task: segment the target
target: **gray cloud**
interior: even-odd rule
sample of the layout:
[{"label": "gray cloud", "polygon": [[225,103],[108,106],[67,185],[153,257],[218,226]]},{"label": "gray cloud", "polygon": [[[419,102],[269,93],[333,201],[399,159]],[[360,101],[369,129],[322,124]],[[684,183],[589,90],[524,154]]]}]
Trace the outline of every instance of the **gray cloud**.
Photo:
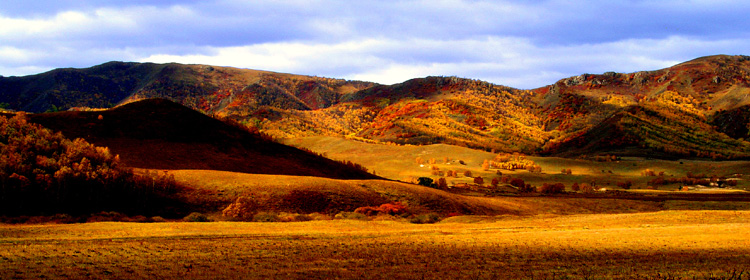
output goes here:
[{"label": "gray cloud", "polygon": [[687,0],[649,1],[468,1],[452,0],[430,1],[245,1],[237,0],[195,1],[8,1],[3,2],[0,13],[0,75],[31,74],[58,67],[86,67],[112,60],[197,63],[242,67],[303,74],[359,79],[390,83],[426,75],[458,75],[523,88],[542,86],[568,76],[609,71],[627,72],[660,68],[700,56],[716,54],[739,54],[749,48],[745,17],[750,5],[740,1],[691,1]]}]

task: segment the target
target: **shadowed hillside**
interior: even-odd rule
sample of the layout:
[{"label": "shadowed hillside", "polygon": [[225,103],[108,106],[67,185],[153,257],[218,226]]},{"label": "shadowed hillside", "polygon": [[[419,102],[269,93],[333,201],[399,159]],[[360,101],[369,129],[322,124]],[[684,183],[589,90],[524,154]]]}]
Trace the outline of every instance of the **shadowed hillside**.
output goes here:
[{"label": "shadowed hillside", "polygon": [[132,167],[154,169],[208,169],[263,174],[276,174],[310,176],[347,179],[377,178],[352,166],[348,166],[307,152],[268,140],[256,133],[251,133],[239,126],[234,126],[212,118],[173,102],[163,99],[149,99],[128,104],[106,111],[72,112],[61,112],[30,115],[31,121],[57,131],[61,131],[66,137],[75,138],[81,137],[97,145],[109,147],[114,154],[119,154],[123,164]]}]

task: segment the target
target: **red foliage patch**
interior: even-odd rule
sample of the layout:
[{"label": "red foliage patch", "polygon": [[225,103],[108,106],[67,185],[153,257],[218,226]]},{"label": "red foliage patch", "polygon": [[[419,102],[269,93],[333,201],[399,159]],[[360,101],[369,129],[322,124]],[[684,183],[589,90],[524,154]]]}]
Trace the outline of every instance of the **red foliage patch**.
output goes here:
[{"label": "red foliage patch", "polygon": [[381,214],[394,215],[399,215],[409,213],[408,209],[404,206],[398,202],[390,203],[383,204],[377,207],[369,206],[356,208],[354,212],[363,214],[368,216],[372,216]]}]

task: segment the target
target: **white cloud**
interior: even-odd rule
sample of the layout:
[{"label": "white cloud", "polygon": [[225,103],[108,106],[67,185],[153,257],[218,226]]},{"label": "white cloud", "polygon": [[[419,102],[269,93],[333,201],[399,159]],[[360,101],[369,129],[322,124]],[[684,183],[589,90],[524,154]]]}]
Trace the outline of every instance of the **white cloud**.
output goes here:
[{"label": "white cloud", "polygon": [[660,40],[626,40],[612,43],[559,46],[537,46],[522,38],[511,38],[487,37],[478,39],[456,40],[414,39],[408,40],[386,39],[369,39],[328,44],[309,42],[281,43],[268,43],[242,47],[208,48],[202,54],[184,55],[153,55],[138,60],[163,63],[170,62],[222,65],[301,74],[317,75],[371,81],[388,84],[397,83],[412,78],[433,75],[454,75],[462,77],[482,79],[505,85],[523,88],[533,88],[553,83],[560,79],[584,73],[602,73],[607,71],[628,72],[659,69],[700,56],[712,54],[701,52],[725,48],[731,49],[750,45],[750,40],[737,40],[710,42],[680,37],[671,37]]}]

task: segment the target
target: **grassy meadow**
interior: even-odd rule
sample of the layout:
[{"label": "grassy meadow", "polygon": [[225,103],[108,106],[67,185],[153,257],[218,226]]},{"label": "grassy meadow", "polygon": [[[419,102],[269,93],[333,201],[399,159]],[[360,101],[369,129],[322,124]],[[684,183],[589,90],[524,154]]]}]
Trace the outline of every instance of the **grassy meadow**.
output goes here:
[{"label": "grassy meadow", "polygon": [[[497,169],[483,170],[481,166],[484,160],[491,160],[497,155],[489,152],[442,144],[418,146],[405,146],[373,144],[333,137],[319,136],[284,140],[286,144],[303,147],[337,160],[350,160],[360,164],[384,178],[395,180],[408,181],[420,177],[439,178],[431,173],[430,166],[434,165],[441,170],[454,170],[460,173],[471,171],[474,177],[479,176],[484,177],[486,185],[492,177],[507,176],[520,178],[530,184],[538,186],[544,183],[564,183],[568,189],[574,183],[592,183],[605,188],[617,188],[617,183],[631,181],[634,189],[646,189],[648,181],[655,177],[641,175],[644,170],[651,170],[657,173],[664,172],[665,178],[684,177],[689,173],[731,177],[737,174],[750,175],[750,161],[740,161],[662,160],[638,158],[623,158],[619,161],[603,162],[581,159],[526,156],[542,168],[542,173],[531,173],[525,170],[499,170],[503,175],[496,175]],[[459,178],[448,178],[448,184],[473,183],[473,178],[459,176]],[[750,183],[740,177],[734,190],[750,190]],[[680,185],[666,185],[658,188],[662,190],[676,190]],[[572,174],[562,174],[561,169],[570,169]],[[415,161],[420,157],[426,162],[420,165]],[[428,163],[430,159],[435,159],[435,164]]]},{"label": "grassy meadow", "polygon": [[[0,279],[415,279],[750,279],[750,203],[746,200],[692,200],[676,195],[673,184],[654,190],[645,188],[652,176],[641,175],[647,169],[665,173],[665,177],[682,177],[689,173],[735,177],[738,181],[736,188],[708,189],[685,193],[747,196],[748,183],[741,174],[750,170],[749,162],[673,161],[626,158],[611,163],[576,159],[528,157],[542,168],[542,172],[482,170],[482,161],[494,158],[496,154],[447,145],[413,146],[376,145],[328,137],[315,137],[288,141],[335,159],[359,163],[382,176],[383,180],[343,180],[304,176],[264,175],[211,170],[136,170],[136,173],[153,172],[172,178],[183,187],[179,198],[206,215],[212,222],[196,223],[173,220],[155,223],[95,222],[79,224],[0,224]],[[569,190],[571,183],[594,183],[607,188],[616,188],[618,181],[633,181],[631,192],[645,196],[672,195],[662,199],[630,199],[613,196],[557,195],[520,195],[510,192],[499,195],[436,189],[399,181],[432,175],[429,163],[417,164],[417,156],[444,170],[469,171],[481,177],[511,176],[535,185],[563,182]],[[258,211],[283,215],[302,212],[318,218],[303,222],[237,222],[222,216],[222,210],[243,196],[257,202]],[[442,220],[433,224],[416,224],[406,215],[382,215],[363,220],[334,218],[340,213],[395,202],[402,204],[414,215],[437,214]],[[471,177],[449,178],[451,185],[473,182]],[[323,199],[314,209],[304,207],[308,199]],[[562,174],[561,169],[571,169],[571,174]]]},{"label": "grassy meadow", "polygon": [[456,216],[436,224],[418,225],[397,221],[367,221],[337,220],[294,223],[252,223],[230,222],[198,223],[159,223],[145,224],[112,222],[79,224],[7,225],[0,227],[0,279],[59,279],[82,278],[119,279],[409,279],[750,279],[750,237],[750,211],[664,211],[660,212],[627,214],[543,215],[528,217],[510,216]]},{"label": "grassy meadow", "polygon": [[[530,216],[544,214],[619,213],[646,212],[663,210],[663,203],[643,201],[612,199],[602,200],[570,197],[566,198],[548,197],[489,197],[467,196],[407,183],[382,180],[338,180],[314,177],[263,175],[205,170],[175,170],[167,172],[175,177],[176,181],[188,185],[192,190],[186,194],[187,200],[207,206],[204,212],[215,212],[240,197],[249,197],[262,200],[267,208],[261,210],[282,212],[294,210],[280,208],[284,196],[296,190],[312,191],[321,193],[330,198],[331,207],[327,212],[332,215],[342,211],[352,211],[361,206],[376,206],[380,204],[395,201],[400,202],[416,213],[435,212],[444,216],[453,213],[480,215],[513,215]],[[703,209],[701,202],[685,206],[685,209]],[[750,210],[750,203],[745,203],[738,206]]]}]

